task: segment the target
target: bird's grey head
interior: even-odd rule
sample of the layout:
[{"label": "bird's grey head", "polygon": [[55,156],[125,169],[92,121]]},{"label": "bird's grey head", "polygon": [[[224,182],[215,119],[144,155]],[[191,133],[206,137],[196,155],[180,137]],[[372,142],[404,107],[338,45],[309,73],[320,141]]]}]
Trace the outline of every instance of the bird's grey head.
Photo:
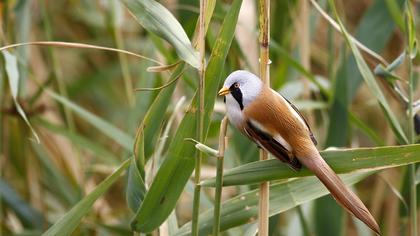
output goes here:
[{"label": "bird's grey head", "polygon": [[239,70],[231,73],[226,79],[224,83],[223,88],[219,91],[219,95],[226,95],[226,100],[230,100],[234,99],[241,110],[254,100],[259,94],[261,90],[262,86],[262,82],[257,76],[250,72],[243,70]]}]

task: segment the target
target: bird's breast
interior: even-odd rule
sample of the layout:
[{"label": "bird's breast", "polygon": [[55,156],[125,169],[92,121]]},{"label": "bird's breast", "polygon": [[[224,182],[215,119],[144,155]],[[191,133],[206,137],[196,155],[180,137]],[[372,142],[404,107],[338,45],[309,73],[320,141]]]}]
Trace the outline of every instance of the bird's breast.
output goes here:
[{"label": "bird's breast", "polygon": [[234,126],[239,127],[242,123],[243,125],[244,119],[243,112],[240,107],[238,103],[235,99],[231,94],[227,94],[229,95],[226,95],[226,112],[229,120]]}]

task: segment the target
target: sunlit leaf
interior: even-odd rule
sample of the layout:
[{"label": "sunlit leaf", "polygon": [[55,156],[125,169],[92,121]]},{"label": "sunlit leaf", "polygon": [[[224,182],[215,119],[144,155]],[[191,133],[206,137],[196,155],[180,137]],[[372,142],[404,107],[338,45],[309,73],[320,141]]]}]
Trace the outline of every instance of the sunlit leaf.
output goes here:
[{"label": "sunlit leaf", "polygon": [[374,71],[375,75],[377,75],[384,78],[392,85],[394,85],[394,82],[397,80],[402,80],[398,76],[393,73],[394,69],[395,70],[404,63],[405,57],[405,52],[403,52],[389,65],[386,67],[380,64],[375,67]]},{"label": "sunlit leaf", "polygon": [[[305,178],[301,178],[270,185],[270,206],[269,215],[271,216],[287,210],[306,202],[316,199],[329,193],[329,192],[316,177],[309,177]],[[251,191],[241,194],[222,203],[221,210],[221,230],[225,230],[236,226],[255,221],[258,215],[258,204],[259,198],[257,189]],[[213,209],[210,209],[200,214],[199,235],[207,235],[211,233],[213,221]],[[374,172],[371,171],[366,173],[358,173],[347,175],[342,175],[341,178],[346,185],[351,185],[361,180]],[[189,235],[191,232],[191,223],[189,222],[180,228],[176,235]]]},{"label": "sunlit leaf", "polygon": [[35,138],[36,142],[40,142],[39,138],[37,134],[30,123],[24,111],[20,105],[17,99],[18,99],[19,81],[19,74],[17,61],[16,57],[5,50],[2,51],[5,61],[5,67],[10,86],[11,92],[16,109],[19,114],[28,126],[32,132]]},{"label": "sunlit leaf", "polygon": [[[320,152],[322,156],[336,173],[346,173],[363,170],[376,170],[410,164],[420,162],[420,145],[406,145],[404,146],[393,146],[370,148],[358,148],[350,149],[328,150]],[[265,181],[291,178],[312,175],[310,171],[305,168],[297,172],[291,169],[286,165],[276,159],[254,162],[230,169],[224,172],[224,186],[258,183]],[[203,180],[202,186],[214,186],[215,178]]]},{"label": "sunlit leaf", "polygon": [[212,148],[204,144],[193,139],[185,139],[192,142],[196,144],[195,145],[196,149],[210,156],[212,156],[216,157],[218,154],[218,150]]},{"label": "sunlit leaf", "polygon": [[162,37],[172,44],[181,58],[189,64],[196,68],[199,68],[199,63],[198,52],[193,48],[187,35],[181,25],[171,13],[163,6],[159,2],[152,0],[121,0],[140,24],[148,30]]}]

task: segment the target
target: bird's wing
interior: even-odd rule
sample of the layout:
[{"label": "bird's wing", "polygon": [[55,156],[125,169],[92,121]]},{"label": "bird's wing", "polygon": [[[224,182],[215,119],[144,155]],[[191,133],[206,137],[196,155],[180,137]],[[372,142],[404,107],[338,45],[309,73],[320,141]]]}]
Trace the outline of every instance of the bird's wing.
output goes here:
[{"label": "bird's wing", "polygon": [[297,171],[301,169],[301,163],[294,156],[292,152],[287,149],[289,148],[284,146],[280,140],[279,141],[280,136],[277,137],[262,129],[255,121],[249,120],[244,123],[245,124],[243,128],[245,134],[263,148],[272,154],[277,158],[283,162],[287,163],[291,168]]},{"label": "bird's wing", "polygon": [[305,118],[294,104],[291,103],[288,99],[284,98],[289,104],[297,113],[302,119],[306,125],[308,129],[310,136],[311,139],[315,146],[316,144],[317,146],[317,141],[313,134],[313,132],[312,132],[310,127],[306,119]]},{"label": "bird's wing", "polygon": [[274,93],[284,99],[293,109],[303,122],[306,126],[309,132],[309,135],[312,141],[315,145],[317,145],[317,141],[313,134],[309,125],[306,119],[305,118],[294,104],[292,103],[286,98],[280,94],[273,90],[272,90]]}]

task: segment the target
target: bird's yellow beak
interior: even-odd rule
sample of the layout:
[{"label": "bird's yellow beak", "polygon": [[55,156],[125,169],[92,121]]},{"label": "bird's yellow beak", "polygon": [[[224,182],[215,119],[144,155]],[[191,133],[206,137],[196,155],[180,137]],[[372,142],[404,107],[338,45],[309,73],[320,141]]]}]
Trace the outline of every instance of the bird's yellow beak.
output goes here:
[{"label": "bird's yellow beak", "polygon": [[224,96],[230,93],[230,92],[229,88],[225,87],[223,87],[219,90],[218,95],[220,96]]}]

